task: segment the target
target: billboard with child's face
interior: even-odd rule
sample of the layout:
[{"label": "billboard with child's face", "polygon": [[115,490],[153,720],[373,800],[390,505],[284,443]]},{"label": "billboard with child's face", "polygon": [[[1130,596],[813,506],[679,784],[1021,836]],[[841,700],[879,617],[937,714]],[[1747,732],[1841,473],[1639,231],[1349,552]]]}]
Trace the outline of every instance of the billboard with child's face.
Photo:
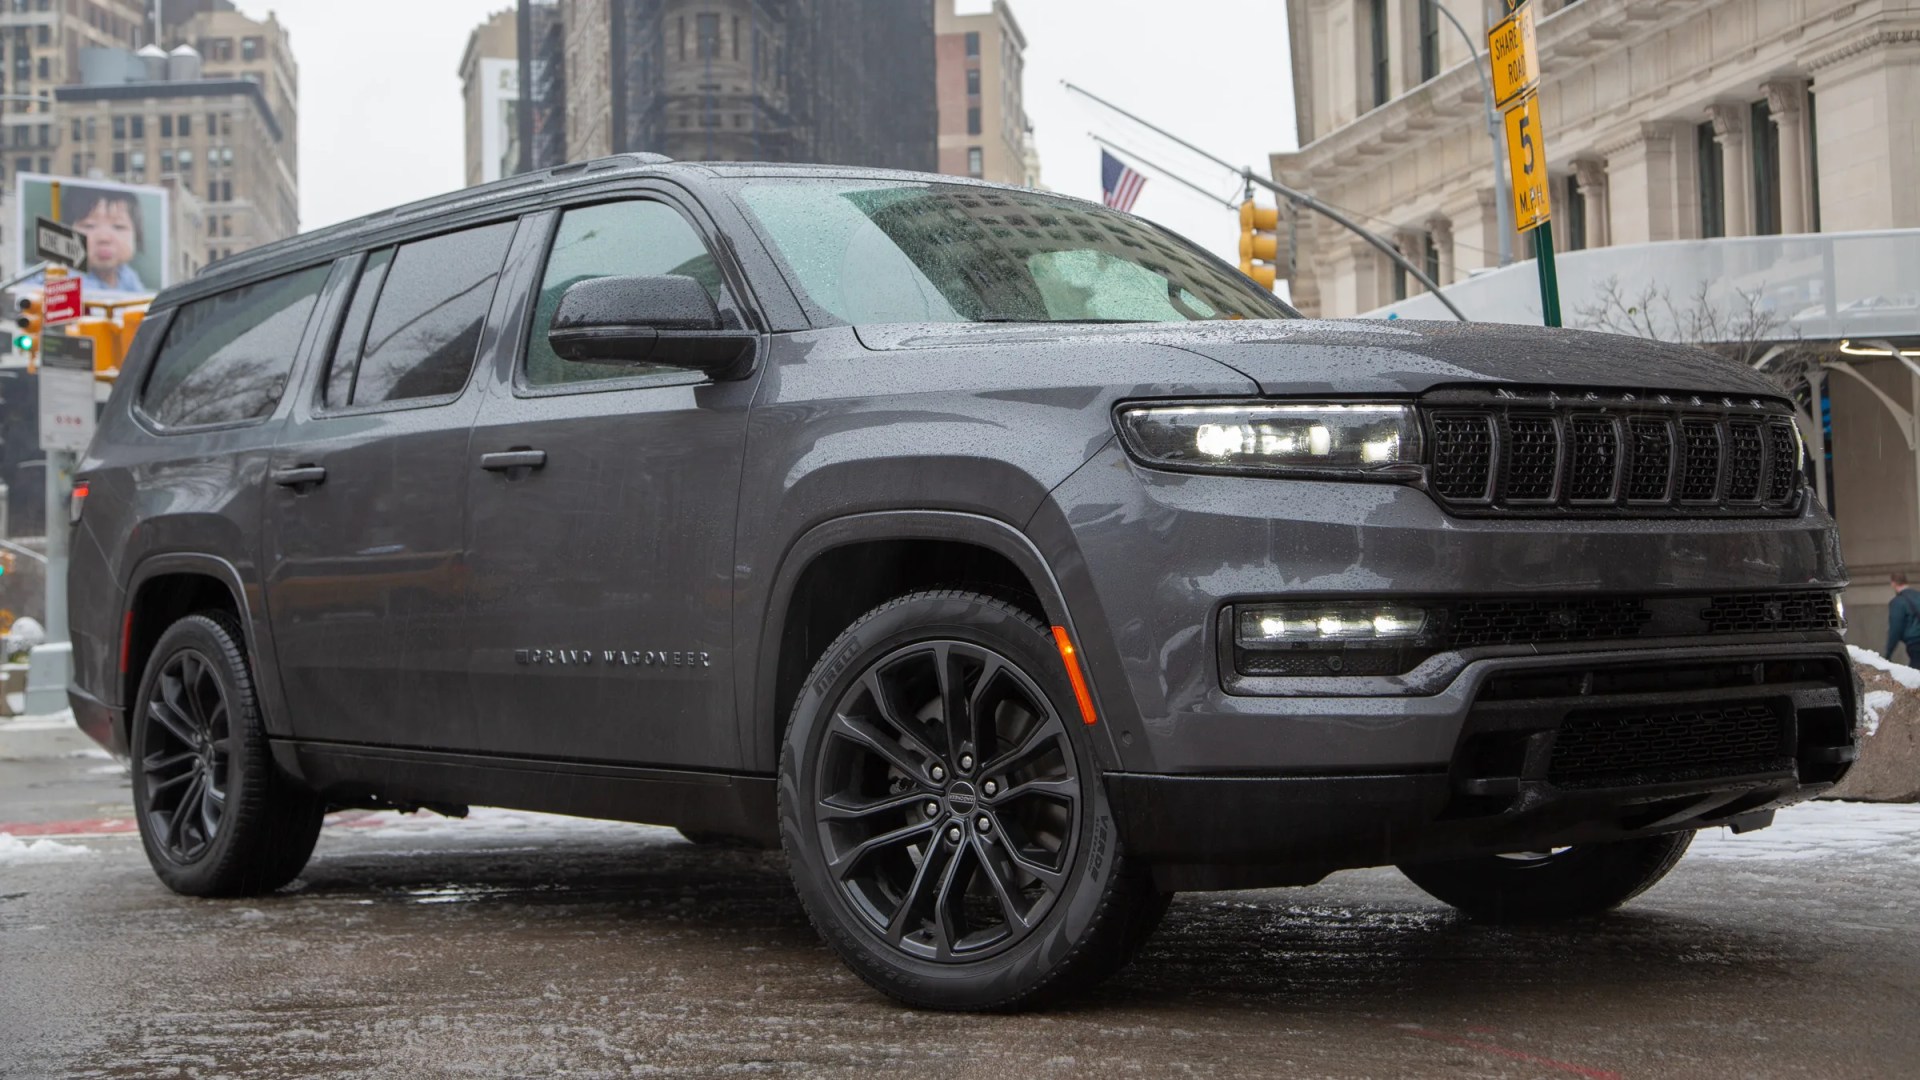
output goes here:
[{"label": "billboard with child's face", "polygon": [[62,200],[57,220],[71,227],[86,240],[88,266],[82,277],[83,294],[88,300],[106,294],[139,294],[156,292],[167,284],[170,194],[165,188],[129,185],[94,179],[78,180],[22,173],[17,180],[16,203],[18,208],[16,265],[29,268],[38,261],[33,250],[33,223],[38,217],[56,218],[52,211],[52,184],[59,181]]}]

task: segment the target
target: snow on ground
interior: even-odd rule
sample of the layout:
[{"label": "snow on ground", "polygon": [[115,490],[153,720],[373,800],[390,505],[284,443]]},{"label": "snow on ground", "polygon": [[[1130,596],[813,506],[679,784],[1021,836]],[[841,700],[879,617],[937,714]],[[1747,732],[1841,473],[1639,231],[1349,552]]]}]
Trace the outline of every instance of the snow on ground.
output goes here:
[{"label": "snow on ground", "polygon": [[1738,836],[1723,828],[1699,832],[1688,857],[1737,860],[1803,860],[1848,855],[1920,859],[1920,805],[1902,805],[1843,802],[1812,802],[1780,810],[1772,827]]},{"label": "snow on ground", "polygon": [[1898,664],[1870,650],[1854,645],[1849,645],[1848,650],[1854,662],[1886,672],[1905,688],[1920,690],[1920,669]]},{"label": "snow on ground", "polygon": [[1894,703],[1894,695],[1892,691],[1877,690],[1867,692],[1862,699],[1862,705],[1865,721],[1865,733],[1869,736],[1876,735],[1882,712]]},{"label": "snow on ground", "polygon": [[75,858],[83,858],[95,854],[90,848],[47,839],[33,840],[22,840],[7,833],[0,832],[0,865],[62,861]]}]

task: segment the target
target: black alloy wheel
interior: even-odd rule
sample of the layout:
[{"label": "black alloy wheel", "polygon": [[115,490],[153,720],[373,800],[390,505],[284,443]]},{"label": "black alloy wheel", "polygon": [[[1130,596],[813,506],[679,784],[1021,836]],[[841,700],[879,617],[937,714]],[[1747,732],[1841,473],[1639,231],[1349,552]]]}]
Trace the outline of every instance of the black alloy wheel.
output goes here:
[{"label": "black alloy wheel", "polygon": [[239,622],[230,612],[210,611],[181,618],[163,632],[147,657],[129,711],[134,806],[144,849],[157,876],[173,891],[192,896],[240,896],[269,892],[291,881],[304,867],[316,843],[325,809],[324,800],[275,766]]},{"label": "black alloy wheel", "polygon": [[146,798],[143,813],[159,847],[174,861],[189,864],[203,855],[218,835],[225,814],[232,745],[229,702],[210,660],[195,649],[185,649],[167,658],[152,686],[140,718],[146,728],[140,767],[144,775]]},{"label": "black alloy wheel", "polygon": [[986,957],[1019,942],[1043,919],[1062,893],[1082,813],[1081,784],[1063,720],[1049,700],[1008,658],[983,644],[937,638],[903,646],[872,665],[836,704],[816,766],[816,817],[827,870],[846,899],[891,946],[917,958],[946,962]]},{"label": "black alloy wheel", "polygon": [[930,590],[902,596],[865,613],[821,653],[794,702],[781,750],[779,780],[780,834],[790,873],[808,916],[827,942],[869,985],[907,1005],[947,1009],[1004,1010],[1033,1006],[1089,987],[1123,967],[1165,913],[1170,896],[1156,887],[1150,869],[1125,851],[1099,770],[1106,730],[1080,716],[1063,658],[1047,625],[1018,603],[964,590]]}]

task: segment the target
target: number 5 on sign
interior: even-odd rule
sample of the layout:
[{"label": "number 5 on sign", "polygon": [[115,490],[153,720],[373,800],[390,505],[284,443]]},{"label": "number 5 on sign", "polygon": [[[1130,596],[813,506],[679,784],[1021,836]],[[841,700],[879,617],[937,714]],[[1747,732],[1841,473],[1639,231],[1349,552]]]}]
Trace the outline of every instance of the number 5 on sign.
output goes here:
[{"label": "number 5 on sign", "polygon": [[1505,113],[1505,130],[1513,192],[1517,230],[1526,232],[1549,220],[1551,215],[1544,141],[1539,118],[1537,94],[1528,94]]}]

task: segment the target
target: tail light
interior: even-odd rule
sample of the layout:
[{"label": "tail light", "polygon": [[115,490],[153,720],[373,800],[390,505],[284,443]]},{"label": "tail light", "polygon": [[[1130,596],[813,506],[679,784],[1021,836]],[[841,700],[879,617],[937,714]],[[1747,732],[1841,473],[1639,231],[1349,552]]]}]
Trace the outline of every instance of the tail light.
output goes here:
[{"label": "tail light", "polygon": [[76,524],[80,521],[83,511],[85,502],[90,492],[90,482],[85,480],[76,481],[73,486],[70,498],[69,515],[69,524]]}]

